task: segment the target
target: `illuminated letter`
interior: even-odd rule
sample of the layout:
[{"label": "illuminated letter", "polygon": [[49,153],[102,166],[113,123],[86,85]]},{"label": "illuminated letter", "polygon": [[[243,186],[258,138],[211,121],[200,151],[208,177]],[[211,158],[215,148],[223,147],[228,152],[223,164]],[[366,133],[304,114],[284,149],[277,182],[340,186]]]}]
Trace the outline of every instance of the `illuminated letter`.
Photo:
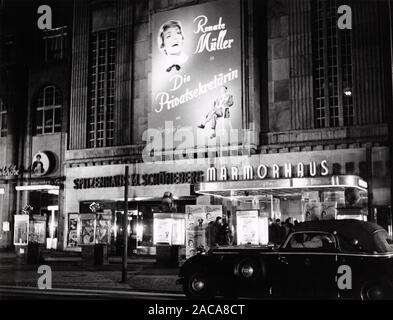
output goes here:
[{"label": "illuminated letter", "polygon": [[297,168],[297,177],[300,178],[304,177],[304,167],[303,163],[298,163]]},{"label": "illuminated letter", "polygon": [[285,165],[284,163],[284,174],[285,178],[291,178],[292,176],[292,169],[291,164],[286,163]]},{"label": "illuminated letter", "polygon": [[48,29],[48,30],[52,29],[52,12],[50,6],[46,5],[42,5],[38,7],[37,13],[39,14],[43,14],[44,15],[40,16],[37,22],[38,28],[42,30]]},{"label": "illuminated letter", "polygon": [[321,175],[324,176],[328,175],[329,171],[328,170],[327,161],[325,160],[324,159],[321,163],[321,167],[323,170],[321,171]]},{"label": "illuminated letter", "polygon": [[231,170],[231,174],[232,178],[230,179],[234,180],[238,180],[238,168],[236,167],[232,167]]},{"label": "illuminated letter", "polygon": [[225,181],[227,180],[227,169],[226,167],[222,167],[220,171],[220,180]]},{"label": "illuminated letter", "polygon": [[[261,179],[265,179],[267,175],[267,167],[264,165],[260,165],[257,170],[258,177]],[[261,173],[261,169],[263,169],[263,174]]]},{"label": "illuminated letter", "polygon": [[253,179],[253,168],[251,166],[247,165],[248,166],[244,166],[243,171],[243,179],[246,180]]},{"label": "illuminated letter", "polygon": [[201,15],[194,18],[193,22],[196,23],[197,20],[200,20],[197,23],[197,27],[195,31],[194,29],[194,33],[196,34],[200,32],[205,32],[204,30],[204,26],[205,26],[208,20],[207,16]]},{"label": "illuminated letter", "polygon": [[216,168],[212,167],[211,167],[207,169],[207,179],[208,183],[210,181],[216,181]]},{"label": "illuminated letter", "polygon": [[315,175],[316,177],[316,162],[311,162],[310,165],[310,176],[314,177]]},{"label": "illuminated letter", "polygon": [[183,82],[183,77],[180,75],[174,75],[174,76],[170,78],[170,82],[172,83],[172,87],[168,90],[173,91],[174,91],[178,89],[182,86]]},{"label": "illuminated letter", "polygon": [[338,9],[338,13],[343,15],[339,17],[337,25],[338,25],[338,28],[342,30],[347,29],[352,29],[352,12],[350,6],[345,5],[341,5]]},{"label": "illuminated letter", "polygon": [[273,178],[279,178],[279,166],[275,164],[273,166]]}]

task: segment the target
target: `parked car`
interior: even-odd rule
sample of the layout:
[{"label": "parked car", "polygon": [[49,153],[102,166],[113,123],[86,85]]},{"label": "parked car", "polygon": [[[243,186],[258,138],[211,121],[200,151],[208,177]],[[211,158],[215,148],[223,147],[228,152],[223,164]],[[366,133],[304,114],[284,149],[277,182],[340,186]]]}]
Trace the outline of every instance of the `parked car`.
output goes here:
[{"label": "parked car", "polygon": [[178,282],[182,283],[184,292],[189,298],[213,298],[217,296],[232,297],[250,297],[312,299],[388,299],[393,297],[393,248],[392,241],[384,228],[373,223],[349,219],[347,220],[333,220],[311,221],[298,224],[279,247],[265,246],[235,246],[214,248],[207,253],[194,256],[188,259],[180,269]]}]

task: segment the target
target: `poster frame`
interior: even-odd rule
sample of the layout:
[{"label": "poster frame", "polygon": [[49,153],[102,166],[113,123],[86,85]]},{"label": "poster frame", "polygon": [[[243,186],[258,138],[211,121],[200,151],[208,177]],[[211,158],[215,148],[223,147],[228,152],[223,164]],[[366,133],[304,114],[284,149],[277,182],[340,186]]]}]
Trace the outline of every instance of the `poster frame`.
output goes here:
[{"label": "poster frame", "polygon": [[[258,217],[257,225],[259,229],[259,225],[260,211],[259,209],[241,209],[235,211],[236,229],[236,244],[239,245],[247,245],[245,244],[239,244],[238,241],[238,212],[256,212],[257,214],[257,219]],[[258,244],[250,244],[253,245],[259,245],[260,243],[260,235],[258,230],[258,236],[257,238]]]}]

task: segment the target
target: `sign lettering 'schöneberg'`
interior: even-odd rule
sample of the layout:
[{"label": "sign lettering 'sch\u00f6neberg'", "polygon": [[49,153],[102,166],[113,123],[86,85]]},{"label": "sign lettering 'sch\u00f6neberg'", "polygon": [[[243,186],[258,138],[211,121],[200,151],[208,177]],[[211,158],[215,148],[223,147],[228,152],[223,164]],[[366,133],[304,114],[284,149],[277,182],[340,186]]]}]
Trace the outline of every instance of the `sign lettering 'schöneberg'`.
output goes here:
[{"label": "sign lettering 'sch\u00f6neberg'", "polygon": [[[153,185],[176,184],[183,184],[187,183],[194,184],[202,182],[204,171],[194,171],[192,172],[178,172],[174,173],[170,172],[163,172],[148,174],[133,174],[129,176],[129,186],[149,186]],[[115,176],[83,178],[74,179],[74,189],[106,188],[121,187],[125,185],[125,175],[117,175]]]}]

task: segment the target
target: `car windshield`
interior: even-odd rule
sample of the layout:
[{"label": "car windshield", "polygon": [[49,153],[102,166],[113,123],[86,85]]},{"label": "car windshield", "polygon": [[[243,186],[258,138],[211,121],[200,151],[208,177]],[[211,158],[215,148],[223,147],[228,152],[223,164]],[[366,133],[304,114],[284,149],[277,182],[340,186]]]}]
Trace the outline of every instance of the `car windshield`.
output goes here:
[{"label": "car windshield", "polygon": [[393,252],[393,241],[389,235],[386,230],[377,230],[373,234],[375,246],[378,253],[380,253]]}]

